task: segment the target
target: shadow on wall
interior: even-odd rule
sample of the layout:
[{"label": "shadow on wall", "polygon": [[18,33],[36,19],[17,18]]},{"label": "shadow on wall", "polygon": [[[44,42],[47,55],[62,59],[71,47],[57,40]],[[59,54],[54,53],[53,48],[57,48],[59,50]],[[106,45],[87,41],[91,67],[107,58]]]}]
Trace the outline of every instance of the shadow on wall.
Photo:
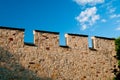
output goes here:
[{"label": "shadow on wall", "polygon": [[20,65],[20,64],[16,57],[8,51],[3,49],[4,48],[0,47],[0,80],[53,80],[50,78],[42,78],[36,75],[34,72],[24,68],[24,67]]}]

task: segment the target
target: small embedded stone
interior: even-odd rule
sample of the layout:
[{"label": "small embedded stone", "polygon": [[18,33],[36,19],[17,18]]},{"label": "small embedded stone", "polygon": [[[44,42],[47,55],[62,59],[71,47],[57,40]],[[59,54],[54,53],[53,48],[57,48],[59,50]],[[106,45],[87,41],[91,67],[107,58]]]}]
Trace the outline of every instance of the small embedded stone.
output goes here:
[{"label": "small embedded stone", "polygon": [[95,76],[98,77],[98,75]]},{"label": "small embedded stone", "polygon": [[36,64],[33,62],[29,62],[29,64]]},{"label": "small embedded stone", "polygon": [[46,47],[46,50],[50,50],[50,48],[48,47]]},{"label": "small embedded stone", "polygon": [[85,78],[86,78],[86,76],[82,77]]},{"label": "small embedded stone", "polygon": [[13,35],[16,35],[16,33],[13,33]]},{"label": "small embedded stone", "polygon": [[98,70],[97,73],[100,73]]},{"label": "small embedded stone", "polygon": [[9,38],[10,41],[13,41],[13,38]]}]

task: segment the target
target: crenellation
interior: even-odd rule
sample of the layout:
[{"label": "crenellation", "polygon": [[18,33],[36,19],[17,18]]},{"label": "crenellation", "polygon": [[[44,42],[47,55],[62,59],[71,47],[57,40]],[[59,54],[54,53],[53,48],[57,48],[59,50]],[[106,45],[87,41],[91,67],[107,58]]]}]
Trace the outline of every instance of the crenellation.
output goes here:
[{"label": "crenellation", "polygon": [[37,46],[33,43],[27,42],[24,42],[24,45],[33,46]]},{"label": "crenellation", "polygon": [[14,30],[25,31],[25,29],[20,28],[16,28],[10,27],[0,26],[0,29],[12,30]]},{"label": "crenellation", "polygon": [[66,40],[67,46],[71,47],[71,48],[83,50],[88,50],[88,36],[84,35],[70,34],[66,34]]},{"label": "crenellation", "polygon": [[35,45],[39,46],[37,47],[44,45],[45,46],[54,47],[58,47],[59,45],[59,33],[48,32],[42,31],[35,31],[34,34],[35,32],[34,37],[34,41]]},{"label": "crenellation", "polygon": [[5,28],[1,27],[3,28],[0,27],[0,33],[1,31],[0,38],[0,42],[2,46],[8,45],[6,46],[8,47],[9,46],[13,46],[14,48],[19,47],[23,47],[24,43],[24,33],[23,29],[18,29],[18,30],[15,28]]},{"label": "crenellation", "polygon": [[59,45],[59,33],[55,32],[43,31],[35,30],[34,33],[34,43],[30,43],[24,42],[24,29],[9,28],[5,27],[0,27],[0,79],[5,80],[13,79],[13,77],[17,80],[109,80],[113,80],[114,75],[113,72],[114,69],[117,69],[118,63],[117,65],[117,60],[113,57],[116,55],[114,39],[101,37],[92,37],[93,45],[92,49],[88,47],[88,36],[86,35],[74,34],[70,34],[70,33],[65,35],[66,41],[66,46],[63,46]]},{"label": "crenellation", "polygon": [[115,45],[114,40],[116,39],[112,38],[98,37],[94,36],[93,38],[92,36],[93,44],[93,48],[98,50],[102,50],[100,49],[104,50],[102,49],[107,50],[105,49],[110,50],[115,50]]}]

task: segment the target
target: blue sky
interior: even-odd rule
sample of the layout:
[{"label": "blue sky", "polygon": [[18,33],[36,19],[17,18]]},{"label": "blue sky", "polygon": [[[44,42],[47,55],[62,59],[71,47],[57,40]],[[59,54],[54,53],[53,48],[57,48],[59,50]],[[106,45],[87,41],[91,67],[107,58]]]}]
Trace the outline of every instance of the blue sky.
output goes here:
[{"label": "blue sky", "polygon": [[120,36],[120,0],[0,0],[0,26],[5,26],[19,28],[24,28],[26,29],[25,34],[25,42],[33,42],[33,37],[32,30],[36,29],[39,30],[51,31],[56,32],[60,32],[60,44],[65,44],[64,34],[67,33],[72,33],[89,35],[90,37],[93,36],[97,36],[110,37],[115,37],[115,38]]}]

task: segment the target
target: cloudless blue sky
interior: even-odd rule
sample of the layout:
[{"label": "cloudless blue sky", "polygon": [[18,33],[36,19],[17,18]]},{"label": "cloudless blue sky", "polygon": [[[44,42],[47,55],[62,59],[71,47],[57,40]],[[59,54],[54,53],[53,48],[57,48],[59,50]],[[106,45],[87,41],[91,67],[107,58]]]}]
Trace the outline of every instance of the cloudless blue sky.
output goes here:
[{"label": "cloudless blue sky", "polygon": [[[36,29],[39,30],[49,31],[56,32],[60,32],[60,44],[65,44],[64,39],[64,34],[67,33],[72,33],[83,34],[91,36],[94,36],[113,37],[117,38],[116,37],[120,36],[120,0],[101,0],[101,2],[96,2],[96,0],[90,0],[93,2],[87,2],[87,0],[0,0],[0,26],[12,27],[17,28],[25,28],[25,42],[33,42],[33,37],[32,30]],[[86,16],[87,14],[87,18]]]}]

